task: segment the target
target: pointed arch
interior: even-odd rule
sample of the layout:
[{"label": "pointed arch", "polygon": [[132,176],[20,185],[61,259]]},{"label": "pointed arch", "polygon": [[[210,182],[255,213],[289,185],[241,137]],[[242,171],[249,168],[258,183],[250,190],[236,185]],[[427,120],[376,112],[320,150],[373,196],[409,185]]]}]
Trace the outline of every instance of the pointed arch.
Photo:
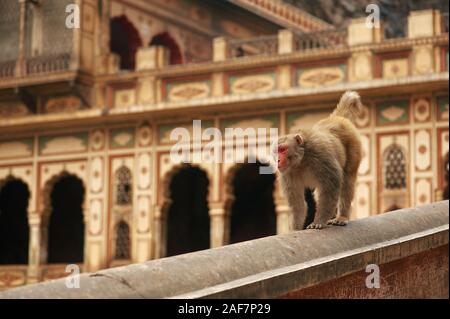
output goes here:
[{"label": "pointed arch", "polygon": [[110,20],[110,48],[111,52],[118,54],[120,57],[120,68],[126,70],[135,70],[136,56],[137,51],[143,44],[138,31],[125,15],[120,15],[122,16],[115,17]]},{"label": "pointed arch", "polygon": [[158,45],[163,46],[168,49],[169,53],[169,64],[173,65],[176,64],[181,64],[183,63],[183,59],[181,50],[178,44],[168,32],[163,32],[153,36],[153,37],[150,42],[149,45]]},{"label": "pointed arch", "polygon": [[42,228],[42,257],[44,262],[51,263],[65,263],[69,262],[78,263],[82,263],[84,259],[85,230],[83,208],[85,192],[85,187],[83,181],[76,175],[64,171],[59,174],[54,176],[45,184],[43,192],[43,198],[44,208],[41,222]]},{"label": "pointed arch", "polygon": [[259,174],[259,166],[265,165],[260,162],[252,163],[244,162],[233,166],[228,172],[226,178],[226,192],[225,209],[226,215],[230,217],[229,226],[229,243],[235,243],[276,234],[276,214],[273,194],[275,189],[275,174]]},{"label": "pointed arch", "polygon": [[30,197],[30,192],[27,184],[22,180],[10,175],[0,181],[0,264],[28,264],[29,233],[28,212],[28,205]]},{"label": "pointed arch", "polygon": [[163,180],[163,201],[161,212],[163,221],[161,234],[162,256],[171,256],[180,254],[210,248],[210,226],[208,200],[209,186],[209,180],[208,175],[204,170],[197,166],[188,164],[182,164],[176,166],[166,174]]}]

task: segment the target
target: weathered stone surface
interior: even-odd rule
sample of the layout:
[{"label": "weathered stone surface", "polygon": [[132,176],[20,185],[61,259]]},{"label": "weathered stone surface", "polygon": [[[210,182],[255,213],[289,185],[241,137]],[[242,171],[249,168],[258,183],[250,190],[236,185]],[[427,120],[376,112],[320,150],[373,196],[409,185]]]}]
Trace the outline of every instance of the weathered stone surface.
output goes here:
[{"label": "weathered stone surface", "polygon": [[359,271],[363,270],[368,263],[384,264],[448,244],[449,201],[444,201],[415,208],[401,210],[350,222],[347,227],[329,227],[322,230],[306,230],[283,235],[274,236],[213,249],[117,268],[82,275],[79,289],[66,288],[64,279],[19,288],[0,293],[0,298],[154,298],[177,297],[191,298],[212,297],[278,297],[286,293]]}]

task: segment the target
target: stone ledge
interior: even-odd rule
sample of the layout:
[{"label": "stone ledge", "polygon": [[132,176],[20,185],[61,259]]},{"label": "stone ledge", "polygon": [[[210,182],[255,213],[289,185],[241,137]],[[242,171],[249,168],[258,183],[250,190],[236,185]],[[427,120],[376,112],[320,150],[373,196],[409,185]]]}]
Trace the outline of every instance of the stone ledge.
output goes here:
[{"label": "stone ledge", "polygon": [[257,298],[278,297],[289,292],[314,285],[365,269],[366,265],[372,263],[383,264],[449,244],[448,242],[449,201],[443,201],[419,207],[401,210],[350,222],[347,227],[329,227],[322,230],[306,230],[241,243],[163,259],[81,275],[79,290],[66,288],[64,279],[22,287],[0,293],[0,298],[236,298]]}]

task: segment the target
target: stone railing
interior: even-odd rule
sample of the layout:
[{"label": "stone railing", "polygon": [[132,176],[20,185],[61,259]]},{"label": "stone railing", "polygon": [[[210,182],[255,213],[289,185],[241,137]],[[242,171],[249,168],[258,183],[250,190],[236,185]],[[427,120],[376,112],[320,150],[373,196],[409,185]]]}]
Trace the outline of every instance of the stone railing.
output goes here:
[{"label": "stone railing", "polygon": [[36,75],[47,75],[52,73],[56,73],[71,70],[71,54],[69,53],[51,56],[41,56],[25,59],[22,64],[17,60],[5,62],[0,62],[0,78],[24,77]]},{"label": "stone railing", "polygon": [[41,57],[31,58],[26,61],[26,75],[43,74],[51,73],[69,70],[70,69],[71,53],[66,53],[68,54],[64,54],[53,56],[45,56]]},{"label": "stone railing", "polygon": [[230,40],[228,44],[228,57],[232,58],[248,56],[257,55],[262,55],[266,54],[268,55],[272,54],[276,54],[278,49],[278,37],[275,35],[270,35],[268,36],[261,36],[256,38],[246,39],[238,39]]},{"label": "stone railing", "polygon": [[296,51],[301,51],[313,49],[317,49],[336,48],[343,46],[347,44],[347,29],[341,30],[329,30],[310,33],[296,34],[294,38],[294,47]]},{"label": "stone railing", "polygon": [[448,255],[449,201],[443,201],[415,208],[400,210],[350,222],[346,227],[328,227],[322,230],[305,230],[177,256],[80,275],[80,289],[67,288],[65,279],[57,280],[13,289],[0,293],[0,298],[302,298],[306,297],[347,298],[448,298]]}]

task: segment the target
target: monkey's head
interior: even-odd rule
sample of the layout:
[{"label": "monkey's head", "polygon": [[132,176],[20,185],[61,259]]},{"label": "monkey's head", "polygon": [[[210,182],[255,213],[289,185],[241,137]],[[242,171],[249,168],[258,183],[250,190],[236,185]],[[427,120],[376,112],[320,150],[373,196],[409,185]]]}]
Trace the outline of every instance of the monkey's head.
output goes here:
[{"label": "monkey's head", "polygon": [[284,173],[290,170],[300,166],[302,160],[304,155],[304,139],[299,132],[297,133],[284,136],[279,139],[275,151],[278,159],[277,160],[278,168],[281,173]]}]

